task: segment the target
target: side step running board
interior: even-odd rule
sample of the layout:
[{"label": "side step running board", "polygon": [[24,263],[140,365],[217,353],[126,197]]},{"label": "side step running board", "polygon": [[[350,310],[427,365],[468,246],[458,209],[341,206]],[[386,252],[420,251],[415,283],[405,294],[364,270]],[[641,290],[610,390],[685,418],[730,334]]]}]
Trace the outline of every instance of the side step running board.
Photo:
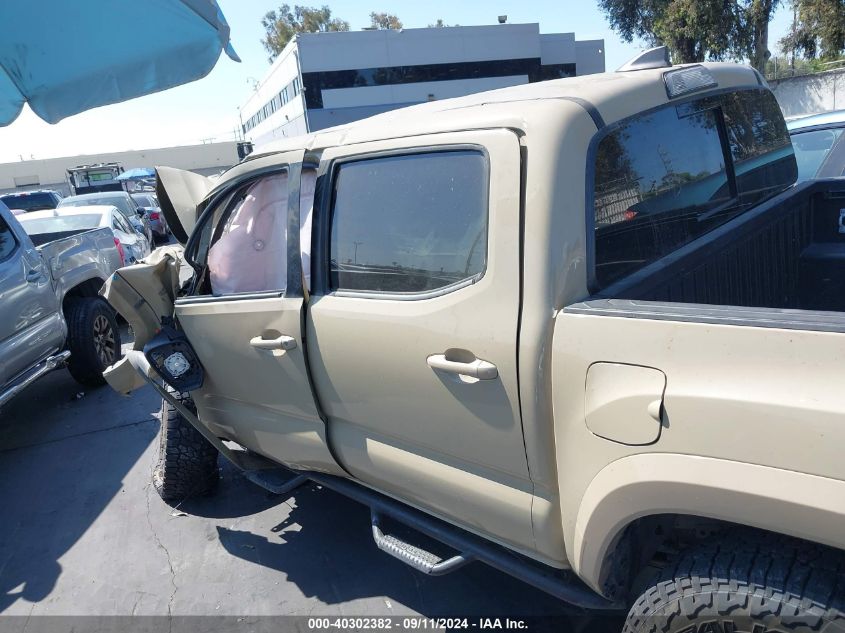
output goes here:
[{"label": "side step running board", "polygon": [[442,559],[438,555],[411,544],[393,535],[385,535],[381,529],[382,518],[378,511],[371,509],[372,530],[374,541],[379,549],[417,570],[427,575],[434,576],[444,575],[460,568],[474,560],[471,555],[457,554],[447,559]]},{"label": "side step running board", "polygon": [[70,356],[70,351],[65,350],[43,360],[34,367],[17,379],[13,385],[0,394],[0,407],[1,407],[31,384],[44,375],[60,367]]},{"label": "side step running board", "polygon": [[[382,517],[388,517],[458,552],[458,556],[443,560],[426,551],[440,562],[436,562],[426,557],[423,569],[411,563],[411,553],[418,555],[426,550],[415,548],[406,554],[396,555],[396,550],[388,551],[379,546],[383,550],[424,573],[429,569],[433,568],[443,573],[457,569],[467,562],[475,561],[482,562],[575,606],[587,609],[617,611],[625,608],[623,604],[610,601],[596,593],[569,571],[559,571],[515,553],[505,548],[347,479],[326,474],[309,472],[305,475],[314,482],[370,507],[380,523]],[[401,549],[397,541],[405,543],[396,538],[392,543]]]}]

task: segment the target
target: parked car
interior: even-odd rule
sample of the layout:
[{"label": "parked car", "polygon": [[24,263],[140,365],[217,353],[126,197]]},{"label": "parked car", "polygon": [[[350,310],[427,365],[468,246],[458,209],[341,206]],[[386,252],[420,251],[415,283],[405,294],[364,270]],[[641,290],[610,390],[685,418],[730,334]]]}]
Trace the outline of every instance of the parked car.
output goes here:
[{"label": "parked car", "polygon": [[[425,574],[440,575],[479,560],[579,606],[629,611],[625,631],[761,631],[840,627],[845,621],[845,397],[839,380],[845,351],[845,236],[839,229],[845,180],[816,180],[796,185],[797,168],[780,108],[758,72],[736,64],[669,65],[665,50],[655,49],[618,72],[530,84],[419,105],[271,144],[213,181],[185,172],[159,168],[160,201],[174,235],[186,248],[159,248],[146,264],[120,269],[103,292],[136,332],[134,349],[105,376],[121,393],[150,382],[163,397],[160,458],[152,482],[166,500],[212,489],[217,477],[215,448],[266,489],[285,494],[309,479],[371,506],[374,542],[384,551]],[[189,264],[192,280],[179,284],[181,262]],[[647,213],[628,213],[649,200],[660,204]]]},{"label": "parked car", "polygon": [[2,202],[9,208],[13,210],[20,210],[26,212],[43,210],[48,209],[54,209],[62,199],[61,195],[57,192],[52,190],[36,190],[38,191],[15,192],[0,195],[0,202]]},{"label": "parked car", "polygon": [[143,210],[132,198],[129,194],[123,191],[105,191],[101,192],[71,196],[64,199],[59,203],[58,207],[101,205],[110,205],[116,207],[136,230],[147,238],[149,244],[153,243],[152,227]]},{"label": "parked car", "polygon": [[151,253],[151,246],[147,239],[128,223],[125,217],[116,207],[108,205],[92,205],[88,206],[69,207],[46,211],[33,212],[17,218],[32,240],[40,241],[46,235],[58,235],[97,228],[110,228],[114,236],[114,240],[121,257],[121,265],[136,263]]},{"label": "parked car", "polygon": [[131,196],[139,206],[143,209],[152,229],[154,239],[160,242],[166,242],[169,237],[169,231],[167,227],[166,221],[162,213],[156,196],[152,193],[132,193]]},{"label": "parked car", "polygon": [[814,178],[837,177],[845,175],[845,142],[842,137],[845,130],[845,110],[838,110],[790,120],[787,124],[794,148],[798,166],[799,180],[806,180]]},{"label": "parked car", "polygon": [[18,221],[14,215],[0,202],[0,346],[0,407],[43,374],[66,365],[74,379],[84,385],[103,384],[102,371],[120,357],[120,337],[114,310],[97,294],[103,283],[121,264],[111,230],[96,228],[70,229],[59,233],[43,234],[31,239]]}]

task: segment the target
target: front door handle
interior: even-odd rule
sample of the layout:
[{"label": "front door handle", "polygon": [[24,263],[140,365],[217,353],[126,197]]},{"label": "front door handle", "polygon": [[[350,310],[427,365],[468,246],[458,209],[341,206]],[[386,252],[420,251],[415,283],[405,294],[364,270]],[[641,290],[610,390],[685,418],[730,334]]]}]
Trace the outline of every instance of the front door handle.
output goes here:
[{"label": "front door handle", "polygon": [[498,371],[495,365],[487,361],[480,359],[476,359],[470,362],[463,362],[448,360],[444,354],[436,354],[427,357],[427,364],[433,369],[444,372],[454,374],[471,377],[480,380],[492,380],[498,378]]},{"label": "front door handle", "polygon": [[261,336],[253,337],[250,341],[250,345],[256,349],[267,350],[291,350],[297,347],[296,340],[292,337],[284,335],[280,335],[278,338],[272,339],[266,339]]}]

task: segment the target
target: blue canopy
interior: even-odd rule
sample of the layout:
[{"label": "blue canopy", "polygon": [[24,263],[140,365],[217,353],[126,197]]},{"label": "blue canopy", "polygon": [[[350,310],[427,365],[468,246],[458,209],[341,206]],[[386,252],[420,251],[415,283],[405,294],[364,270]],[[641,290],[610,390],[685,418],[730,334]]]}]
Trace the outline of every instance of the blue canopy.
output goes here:
[{"label": "blue canopy", "polygon": [[141,2],[125,0],[1,0],[0,5],[0,126],[10,124],[19,114],[25,101],[38,116],[50,123],[95,107],[127,100],[199,79],[210,72],[223,50],[235,61],[240,61],[229,43],[230,29],[215,0],[145,0]]},{"label": "blue canopy", "polygon": [[122,173],[115,179],[119,181],[130,180],[140,180],[144,179],[155,178],[155,170],[152,168],[133,168]]}]

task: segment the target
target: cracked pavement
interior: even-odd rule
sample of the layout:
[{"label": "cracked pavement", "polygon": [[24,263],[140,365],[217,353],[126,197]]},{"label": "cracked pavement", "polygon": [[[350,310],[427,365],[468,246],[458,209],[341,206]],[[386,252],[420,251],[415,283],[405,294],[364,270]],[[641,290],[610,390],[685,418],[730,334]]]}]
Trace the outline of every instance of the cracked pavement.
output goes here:
[{"label": "cracked pavement", "polygon": [[104,387],[83,394],[64,369],[45,377],[0,411],[0,615],[62,615],[372,615],[564,615],[568,609],[556,600],[478,563],[443,578],[427,578],[377,550],[371,539],[369,512],[365,507],[314,485],[306,485],[286,497],[272,496],[249,482],[221,460],[222,479],[215,495],[184,501],[175,508],[163,503],[152,488],[150,475],[157,456],[158,400],[149,387],[125,398]]}]

